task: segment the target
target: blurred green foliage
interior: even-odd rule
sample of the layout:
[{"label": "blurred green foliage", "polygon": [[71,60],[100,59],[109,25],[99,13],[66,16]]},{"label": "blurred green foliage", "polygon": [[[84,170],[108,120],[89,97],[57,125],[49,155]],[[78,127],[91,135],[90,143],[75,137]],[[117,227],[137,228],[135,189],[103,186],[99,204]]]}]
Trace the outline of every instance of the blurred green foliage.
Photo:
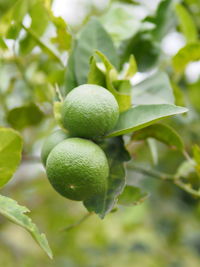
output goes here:
[{"label": "blurred green foliage", "polygon": [[[31,210],[31,218],[47,236],[54,255],[54,260],[48,259],[23,229],[0,216],[0,266],[10,267],[53,266],[101,267],[105,266],[178,267],[198,267],[200,260],[200,208],[198,196],[200,171],[200,77],[194,81],[189,79],[185,72],[189,63],[200,60],[199,36],[200,28],[200,0],[186,0],[182,1],[162,0],[155,10],[148,9],[145,1],[111,1],[107,8],[98,12],[88,4],[88,11],[80,27],[75,27],[60,17],[56,17],[52,10],[52,0],[24,0],[0,0],[0,127],[11,127],[19,130],[24,142],[21,164],[13,179],[1,190],[1,194],[16,200],[20,204]],[[165,120],[166,126],[161,126],[159,133],[167,126],[167,131],[161,138],[153,125],[148,134],[144,129],[137,132],[131,137],[127,135],[124,139],[126,147],[133,158],[133,163],[145,169],[141,172],[131,163],[127,163],[127,186],[121,197],[121,205],[115,206],[103,221],[95,215],[88,216],[79,226],[78,222],[87,214],[85,208],[79,203],[66,200],[53,191],[46,179],[44,170],[39,159],[42,141],[56,127],[58,116],[52,116],[60,106],[57,103],[74,87],[86,81],[103,85],[116,95],[123,111],[130,106],[130,90],[133,105],[144,105],[142,109],[147,109],[149,105],[164,104],[174,108],[173,103],[189,107],[189,115],[177,116]],[[124,175],[122,163],[127,159],[120,148],[122,139],[117,136],[115,151],[108,141],[105,148],[117,163],[113,167],[112,175],[116,178],[115,183],[111,179],[112,194],[118,194],[124,184],[122,179],[117,180],[120,172]],[[163,48],[163,40],[172,32],[180,33],[186,43],[175,55],[169,56]],[[17,167],[11,156],[7,157],[2,148],[5,144],[5,139],[1,139],[0,156],[1,170],[5,160],[11,164],[3,167],[10,170],[7,180]],[[179,184],[172,183],[166,179],[165,173],[168,177],[179,178]],[[135,84],[134,78],[138,75],[137,68],[144,81]],[[145,11],[144,17],[137,16],[137,7]],[[73,224],[78,225],[67,231],[61,230]],[[152,161],[152,151],[157,154],[157,161]],[[154,143],[148,142],[149,137],[157,139]],[[184,143],[184,153],[182,153],[182,144],[179,134]],[[18,145],[13,153],[20,154]],[[106,203],[113,202],[115,198],[108,199]],[[128,79],[133,76],[133,86]],[[134,119],[142,119],[139,113]],[[158,117],[158,111],[154,110],[155,116]],[[175,146],[181,149],[174,150]],[[122,120],[120,126],[126,121]]]}]

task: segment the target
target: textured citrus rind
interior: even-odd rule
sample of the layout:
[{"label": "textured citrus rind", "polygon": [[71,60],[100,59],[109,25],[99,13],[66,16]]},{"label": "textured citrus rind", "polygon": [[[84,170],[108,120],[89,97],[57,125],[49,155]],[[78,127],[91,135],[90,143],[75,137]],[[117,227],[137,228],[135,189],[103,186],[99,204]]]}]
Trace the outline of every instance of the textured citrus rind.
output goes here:
[{"label": "textured citrus rind", "polygon": [[107,180],[109,173],[109,168],[106,156],[102,149],[97,145],[91,141],[79,138],[70,138],[65,140],[60,143],[51,151],[47,160],[47,175],[50,182],[56,191],[65,197],[74,200],[84,200],[94,195],[104,194],[107,187]]},{"label": "textured citrus rind", "polygon": [[88,138],[94,139],[94,138],[103,136],[112,129],[113,129],[117,122],[119,115],[119,107],[117,102],[115,98],[109,91],[102,87],[95,85],[86,84],[78,87],[72,90],[67,96],[63,104],[62,111],[62,119],[64,127],[70,131],[73,136]]},{"label": "textured citrus rind", "polygon": [[44,166],[46,165],[46,162],[49,154],[54,147],[62,141],[68,138],[69,136],[68,134],[63,131],[64,130],[59,129],[49,135],[46,139],[42,147],[41,154],[41,159]]}]

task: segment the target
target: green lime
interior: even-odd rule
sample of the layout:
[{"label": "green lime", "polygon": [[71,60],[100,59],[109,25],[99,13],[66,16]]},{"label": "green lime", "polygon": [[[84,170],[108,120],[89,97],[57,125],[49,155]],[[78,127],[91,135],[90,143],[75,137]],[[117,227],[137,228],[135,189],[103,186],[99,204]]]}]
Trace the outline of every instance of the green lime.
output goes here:
[{"label": "green lime", "polygon": [[46,165],[46,162],[49,154],[54,147],[59,143],[64,140],[68,138],[70,136],[67,133],[60,129],[50,134],[46,139],[43,145],[41,152],[41,159],[44,166]]},{"label": "green lime", "polygon": [[47,160],[47,165],[46,169],[48,178],[55,190],[65,197],[70,199],[79,201],[87,199],[91,197],[91,196],[104,194],[107,187],[107,180],[109,173],[109,169],[108,162],[106,156],[101,148],[97,145],[91,141],[79,138],[70,138],[65,140],[60,143],[51,151]]},{"label": "green lime", "polygon": [[62,111],[62,119],[64,127],[70,131],[73,136],[89,138],[93,138],[100,137],[104,135],[112,129],[116,125],[119,115],[119,107],[117,102],[114,96],[106,89],[102,87],[95,85],[90,84],[86,84],[78,87],[72,90],[67,96],[63,104]]}]

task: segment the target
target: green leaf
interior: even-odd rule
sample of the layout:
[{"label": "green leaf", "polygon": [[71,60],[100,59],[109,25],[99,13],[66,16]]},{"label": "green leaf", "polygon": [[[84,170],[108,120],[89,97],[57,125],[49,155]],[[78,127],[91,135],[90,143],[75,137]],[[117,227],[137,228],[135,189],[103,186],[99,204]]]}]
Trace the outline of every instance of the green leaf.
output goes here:
[{"label": "green leaf", "polygon": [[87,83],[90,84],[94,84],[104,87],[106,87],[106,77],[104,73],[98,68],[97,63],[94,56],[93,55],[90,61],[90,68],[88,76],[88,80]]},{"label": "green leaf", "polygon": [[184,146],[183,142],[181,138],[175,130],[169,126],[164,124],[154,124],[150,126],[149,126],[134,133],[132,137],[133,140],[144,140],[150,137],[162,142],[172,148],[175,149],[182,151],[183,151],[184,147]]},{"label": "green leaf", "polygon": [[198,80],[198,81],[192,84],[188,84],[187,86],[188,90],[188,93],[189,99],[193,107],[194,109],[195,107],[196,111],[200,112],[200,89],[199,91],[200,85],[200,80]]},{"label": "green leaf", "polygon": [[172,59],[173,66],[176,72],[180,73],[184,72],[185,69],[188,63],[191,63],[189,62],[200,60],[200,42],[194,42],[196,43],[192,43],[188,44],[179,50],[178,52]]},{"label": "green leaf", "polygon": [[4,216],[10,220],[12,222],[22,227],[28,231],[39,245],[46,253],[52,260],[53,257],[52,252],[48,244],[48,242],[44,234],[40,234],[40,233],[37,227],[31,220],[28,216],[27,216],[23,214],[30,211],[26,208],[27,207],[21,206],[14,200],[4,196],[0,195],[0,214]]},{"label": "green leaf", "polygon": [[174,99],[175,97],[175,103],[173,104],[180,106],[185,106],[185,103],[184,94],[180,87],[173,81],[171,81],[171,85],[173,89]]},{"label": "green leaf", "polygon": [[120,114],[118,122],[114,129],[109,133],[108,133],[106,137],[118,136],[121,135],[125,134],[144,128],[156,122],[161,119],[163,119],[167,117],[187,112],[187,109],[182,107],[177,106],[168,104],[155,104],[151,105],[139,105],[128,110]]},{"label": "green leaf", "polygon": [[101,60],[103,64],[105,69],[106,79],[107,86],[108,90],[110,90],[113,94],[115,93],[115,89],[110,85],[113,81],[117,79],[118,75],[118,73],[116,69],[109,60],[101,51],[97,50],[95,50],[95,55]]},{"label": "green leaf", "polygon": [[153,164],[156,165],[158,164],[158,152],[157,145],[155,141],[155,139],[151,138],[147,138],[147,144],[149,148],[150,151]]},{"label": "green leaf", "polygon": [[131,185],[127,185],[124,190],[122,194],[120,195],[118,200],[118,204],[126,206],[138,205],[144,202],[147,198],[149,196],[148,193],[144,192],[139,188],[135,186]]},{"label": "green leaf", "polygon": [[0,35],[0,49],[5,50],[9,49],[8,48],[2,37]]},{"label": "green leaf", "polygon": [[183,161],[178,168],[176,172],[175,177],[176,179],[183,178],[187,178],[190,174],[195,172],[195,161],[191,160],[185,160],[187,161]]},{"label": "green leaf", "polygon": [[80,34],[77,45],[75,55],[75,71],[79,85],[87,82],[87,78],[89,70],[89,61],[95,50],[99,50],[100,51],[107,56],[111,63],[116,67],[118,66],[118,57],[115,48],[111,39],[109,35],[98,21],[98,20],[93,18],[86,24]]},{"label": "green leaf", "polygon": [[125,79],[129,79],[133,77],[137,72],[137,65],[134,55],[130,55],[129,61],[129,65],[127,70],[125,74]]},{"label": "green leaf", "polygon": [[19,0],[15,2],[17,3],[13,6],[13,8],[12,13],[13,11],[12,17],[13,15],[12,19],[13,19],[17,22],[21,22],[25,15],[28,10],[29,4],[26,0]]},{"label": "green leaf", "polygon": [[120,137],[109,139],[100,145],[106,154],[109,164],[110,170],[110,174],[108,178],[108,188],[104,196],[95,196],[92,198],[85,201],[84,204],[88,211],[97,213],[101,218],[104,218],[106,214],[110,212],[117,201],[118,196],[120,195],[124,188],[126,182],[125,177],[126,173],[125,172],[124,162],[130,160],[130,156],[124,147],[123,140]]},{"label": "green leaf", "polygon": [[140,26],[140,22],[134,17],[128,9],[124,8],[123,9],[123,5],[112,5],[108,10],[100,19],[105,28],[108,32],[113,38],[115,42],[118,42],[125,39],[129,38],[137,32]]},{"label": "green leaf", "polygon": [[174,104],[174,100],[173,91],[168,77],[166,73],[162,72],[157,72],[138,84],[133,87],[132,94],[132,102],[134,105],[138,105],[143,104],[141,105],[148,104]]},{"label": "green leaf", "polygon": [[1,169],[0,176],[0,188],[6,184],[9,181],[16,170],[21,160],[22,146],[22,139],[20,135],[17,132],[12,129],[8,128],[0,128],[0,171]]},{"label": "green leaf", "polygon": [[177,4],[175,8],[176,13],[179,20],[180,25],[180,29],[184,35],[188,43],[189,42],[194,42],[198,40],[198,32],[195,24],[192,17],[185,7],[183,5],[179,4]]},{"label": "green leaf", "polygon": [[[130,95],[132,89],[132,85],[130,81],[131,80],[115,80],[114,82],[113,80],[113,85],[119,93]],[[131,104],[129,104],[128,108],[129,108]]]},{"label": "green leaf", "polygon": [[139,72],[144,72],[149,70],[154,67],[158,60],[160,55],[160,43],[156,42],[153,38],[152,34],[149,32],[141,32],[143,31],[139,32],[135,35],[128,39],[122,42],[119,48],[120,62],[120,66],[122,67],[124,63],[128,62],[129,60],[130,55],[133,54],[135,58],[138,68]]},{"label": "green leaf", "polygon": [[200,147],[198,145],[194,145],[193,148],[193,154],[194,158],[196,165],[195,163],[195,168],[198,174],[200,175]]},{"label": "green leaf", "polygon": [[21,23],[25,15],[28,11],[28,10],[30,3],[29,1],[25,0],[17,0],[14,5],[1,17],[0,22],[0,34],[5,37],[11,25],[11,20],[13,24],[14,23],[18,24]]},{"label": "green leaf", "polygon": [[22,129],[29,126],[34,126],[40,123],[42,120],[44,116],[44,115],[40,109],[33,103],[28,104],[30,105],[21,106],[13,109],[8,112],[7,116],[7,120],[13,128],[21,130]]},{"label": "green leaf", "polygon": [[157,41],[161,41],[164,36],[172,29],[175,24],[175,21],[173,9],[173,1],[171,0],[162,0],[158,6],[157,8],[155,17],[153,18],[153,22],[154,22],[156,26],[155,29],[153,29],[152,33],[154,37]]},{"label": "green leaf", "polygon": [[64,92],[66,96],[73,88],[74,88],[78,86],[78,83],[75,71],[75,58],[76,48],[76,44],[75,44],[73,49],[69,56],[68,60],[67,67],[65,75],[65,85]]},{"label": "green leaf", "polygon": [[72,38],[71,34],[69,33],[68,28],[66,23],[62,17],[55,17],[51,11],[50,13],[51,19],[54,24],[56,28],[57,37],[52,38],[52,42],[55,43],[57,43],[60,50],[66,51],[70,49],[71,48]]},{"label": "green leaf", "polygon": [[144,24],[149,22],[155,27],[152,29],[142,29],[128,39],[122,42],[119,49],[120,59],[120,66],[122,67],[124,63],[128,61],[130,55],[133,54],[135,57],[138,67],[139,71],[144,72],[149,70],[153,68],[157,63],[160,57],[161,50],[160,47],[160,43],[162,39],[171,29],[175,25],[175,21],[172,6],[172,0],[165,0],[161,1],[157,8],[155,16],[150,18],[148,17],[144,20]]},{"label": "green leaf", "polygon": [[118,103],[120,112],[127,110],[131,105],[131,99],[130,92],[126,93],[122,93],[117,91],[114,86],[114,82],[117,78],[118,74],[116,69],[115,68],[104,54],[102,54],[99,50],[95,51],[96,55],[100,58],[104,65],[106,70],[105,74],[106,76],[106,87],[115,97]]},{"label": "green leaf", "polygon": [[4,14],[10,9],[8,8],[11,8],[13,4],[15,1],[16,0],[11,0],[3,1],[5,0],[0,0],[0,17]]},{"label": "green leaf", "polygon": [[[34,32],[37,37],[39,38],[42,36],[46,29],[48,25],[49,21],[49,16],[43,0],[36,0],[38,1],[33,1],[33,4],[31,8],[29,13],[31,18],[31,25],[29,29]],[[27,35],[23,38],[20,41],[20,54],[24,55],[30,53],[34,47],[37,43],[28,32]]]},{"label": "green leaf", "polygon": [[63,67],[63,64],[61,60],[55,52],[53,51],[41,40],[40,39],[35,32],[31,30],[32,29],[25,27],[23,24],[22,26],[29,35],[30,33],[30,35],[36,43],[42,50],[42,51],[48,55],[53,59],[56,61]]},{"label": "green leaf", "polygon": [[14,23],[9,27],[9,31],[8,29],[6,36],[6,39],[11,39],[15,40],[17,39],[19,34],[21,30],[21,25],[18,23]]}]

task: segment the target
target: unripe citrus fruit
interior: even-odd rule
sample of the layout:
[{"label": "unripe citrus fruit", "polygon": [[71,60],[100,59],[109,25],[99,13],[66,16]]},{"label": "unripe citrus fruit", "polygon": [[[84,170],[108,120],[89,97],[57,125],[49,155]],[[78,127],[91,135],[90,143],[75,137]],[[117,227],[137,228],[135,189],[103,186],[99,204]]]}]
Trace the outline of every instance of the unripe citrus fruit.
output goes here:
[{"label": "unripe citrus fruit", "polygon": [[47,165],[46,169],[48,178],[55,190],[65,197],[70,199],[79,201],[87,199],[94,195],[99,195],[104,194],[107,186],[107,180],[109,172],[109,168],[107,159],[102,149],[97,145],[91,141],[79,138],[70,138],[65,140],[60,143],[51,151],[47,160]]},{"label": "unripe citrus fruit", "polygon": [[49,154],[54,147],[59,143],[64,140],[68,138],[70,136],[67,133],[60,129],[50,134],[46,139],[43,145],[41,152],[41,159],[44,166],[46,165],[46,162]]},{"label": "unripe citrus fruit", "polygon": [[80,137],[93,138],[102,136],[113,128],[117,122],[119,115],[119,107],[117,102],[115,98],[109,91],[102,87],[95,85],[90,84],[86,84],[78,87],[72,90],[67,96],[63,104],[62,111],[62,119],[64,127],[70,131],[72,135]]}]

